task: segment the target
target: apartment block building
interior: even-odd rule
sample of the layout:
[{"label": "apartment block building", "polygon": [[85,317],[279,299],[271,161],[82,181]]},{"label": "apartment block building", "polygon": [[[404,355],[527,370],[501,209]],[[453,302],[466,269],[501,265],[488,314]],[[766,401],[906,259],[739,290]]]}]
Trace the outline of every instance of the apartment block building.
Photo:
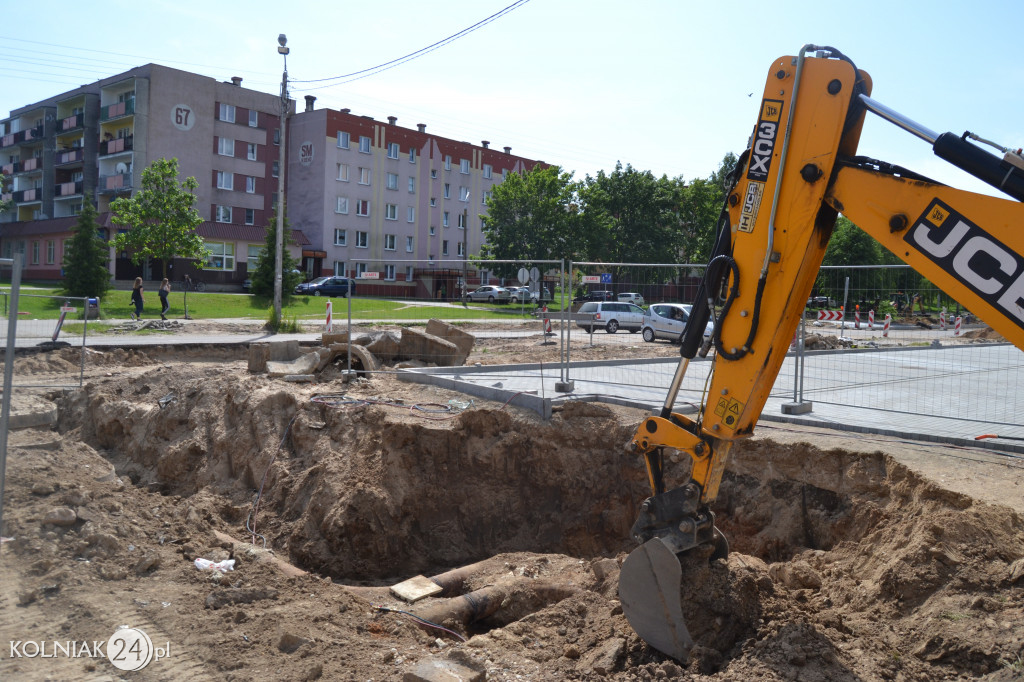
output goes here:
[{"label": "apartment block building", "polygon": [[312,274],[344,274],[365,279],[371,273],[370,288],[397,295],[422,296],[450,278],[439,277],[438,268],[444,263],[479,254],[483,242],[481,215],[486,213],[486,199],[509,172],[525,172],[541,162],[512,155],[508,146],[502,151],[491,149],[487,140],[478,145],[429,134],[424,123],[412,128],[399,126],[395,116],[383,122],[345,110],[314,109],[314,98],[306,96],[306,109],[291,119],[288,132],[288,215],[292,225],[299,228],[319,250],[304,252],[303,267]]},{"label": "apartment block building", "polygon": [[[84,201],[94,201],[106,237],[123,228],[110,224],[109,203],[140,188],[142,171],[156,159],[177,157],[180,176],[197,178],[196,205],[205,222],[197,228],[212,256],[204,263],[172,263],[174,280],[189,274],[213,285],[238,286],[255,268],[277,197],[280,153],[280,97],[242,87],[240,78],[222,81],[151,63],[21,108],[0,121],[0,171],[14,179],[4,198],[13,200],[13,208],[0,216],[0,255],[25,254],[25,279],[61,279],[65,247]],[[481,216],[494,186],[510,173],[526,171],[541,163],[494,149],[485,141],[478,145],[426,133],[426,124],[403,128],[393,116],[385,122],[343,110],[314,109],[315,97],[307,96],[305,110],[295,113],[292,101],[287,126],[286,210],[292,233],[291,253],[301,259],[306,279],[333,273],[368,279],[366,291],[383,295],[432,296],[443,281],[453,294],[456,271],[444,273],[442,264],[479,254],[483,241]],[[158,278],[163,265],[156,261],[134,266],[126,254],[111,251],[112,273],[117,280]]]},{"label": "apartment block building", "polygon": [[[107,237],[113,234],[108,214],[110,203],[140,187],[142,171],[157,158],[178,158],[181,178],[192,176],[198,180],[196,207],[205,222],[198,230],[215,256],[200,266],[202,278],[212,283],[243,280],[248,258],[261,247],[277,191],[281,104],[278,96],[242,87],[240,78],[223,81],[150,63],[10,112],[10,116],[0,121],[0,171],[12,177],[4,198],[13,201],[13,208],[0,216],[0,250],[6,257],[16,252],[26,254],[25,278],[59,279],[64,246],[85,200],[94,201]],[[154,278],[155,263],[133,266],[123,254],[111,254],[116,279]],[[181,265],[193,274],[199,274],[188,262]]]}]

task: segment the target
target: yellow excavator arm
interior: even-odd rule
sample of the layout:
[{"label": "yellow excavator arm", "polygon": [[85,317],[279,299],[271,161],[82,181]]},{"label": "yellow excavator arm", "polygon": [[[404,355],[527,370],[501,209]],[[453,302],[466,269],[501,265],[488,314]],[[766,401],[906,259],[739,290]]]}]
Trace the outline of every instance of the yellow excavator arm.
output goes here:
[{"label": "yellow excavator arm", "polygon": [[[714,544],[712,559],[727,555],[728,543],[715,526],[710,504],[716,499],[732,443],[752,434],[797,329],[839,212],[1018,346],[1024,348],[1024,207],[1024,161],[1010,149],[1002,159],[967,141],[972,135],[935,134],[871,99],[871,78],[837,50],[807,45],[797,56],[779,58],[770,68],[750,146],[740,158],[723,212],[715,247],[682,343],[682,358],[659,415],[643,420],[630,444],[633,451],[644,458],[653,494],[643,504],[631,534],[640,545],[624,562],[620,576],[620,597],[627,619],[645,641],[672,657],[685,659],[692,645],[679,609],[678,557],[702,544]],[[1015,201],[953,189],[887,163],[855,156],[865,116],[869,110],[929,142],[937,154],[1009,194]],[[690,361],[701,350],[702,332],[709,317],[716,317],[712,339],[715,353],[705,401],[695,418],[671,410]],[[663,453],[667,448],[687,453],[692,461],[691,479],[671,488],[663,478]]]}]

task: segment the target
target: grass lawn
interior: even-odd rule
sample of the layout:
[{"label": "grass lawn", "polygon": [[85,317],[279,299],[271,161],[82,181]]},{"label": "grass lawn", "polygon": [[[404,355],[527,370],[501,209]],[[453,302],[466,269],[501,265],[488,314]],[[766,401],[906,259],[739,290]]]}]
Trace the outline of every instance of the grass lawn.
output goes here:
[{"label": "grass lawn", "polygon": [[[361,298],[357,295],[351,299],[352,319],[367,320],[379,319],[402,320],[418,320],[432,318],[451,320],[509,320],[531,318],[536,307],[532,305],[470,303],[465,306],[458,302],[444,303],[421,299],[412,300]],[[217,319],[232,318],[262,321],[269,319],[272,307],[272,300],[247,294],[171,291],[168,318],[182,318],[185,314],[186,295],[188,316],[194,319]],[[334,318],[339,320],[348,318],[348,299],[292,295],[282,309],[283,320],[325,319],[327,301],[332,300]],[[19,319],[57,319],[65,300],[54,286],[32,288],[29,294],[23,289],[19,296]],[[100,303],[101,319],[128,319],[133,308],[128,290],[113,290]],[[160,310],[160,299],[155,291],[146,291],[143,318],[158,318]],[[69,319],[81,319],[84,312],[81,298],[68,302],[79,311],[68,315]],[[6,315],[8,288],[0,288],[0,312]],[[553,313],[560,309],[557,304],[549,303],[549,311]]]}]

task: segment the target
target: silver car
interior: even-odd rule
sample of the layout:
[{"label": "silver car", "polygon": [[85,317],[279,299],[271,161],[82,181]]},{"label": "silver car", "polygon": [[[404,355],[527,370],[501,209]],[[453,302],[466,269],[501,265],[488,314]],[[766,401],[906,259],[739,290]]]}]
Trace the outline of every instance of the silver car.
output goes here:
[{"label": "silver car", "polygon": [[510,295],[508,290],[502,287],[493,285],[484,285],[466,294],[466,298],[470,301],[507,303],[510,299]]},{"label": "silver car", "polygon": [[645,311],[641,307],[628,303],[590,301],[583,304],[577,311],[576,325],[592,333],[594,329],[603,327],[608,333],[616,333],[620,328],[635,333],[641,329]]},{"label": "silver car", "polygon": [[[677,343],[681,342],[682,336],[690,317],[692,305],[688,304],[665,303],[651,305],[644,317],[642,324],[642,331],[643,339],[647,342],[652,342],[656,339],[665,339]],[[709,319],[704,332],[705,337],[710,336],[713,330],[713,324]]]}]

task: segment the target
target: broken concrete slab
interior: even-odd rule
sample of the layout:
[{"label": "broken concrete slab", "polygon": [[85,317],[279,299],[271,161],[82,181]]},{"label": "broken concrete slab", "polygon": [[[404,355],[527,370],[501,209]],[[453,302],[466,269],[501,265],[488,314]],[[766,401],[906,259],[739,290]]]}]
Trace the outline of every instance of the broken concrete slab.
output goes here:
[{"label": "broken concrete slab", "polygon": [[448,340],[409,328],[403,328],[400,343],[400,356],[404,358],[415,358],[441,366],[453,366],[461,355],[457,346]]},{"label": "broken concrete slab", "polygon": [[266,368],[267,373],[271,376],[278,376],[304,374],[311,374],[316,368],[320,359],[318,351],[313,352],[304,354],[290,361],[272,361],[268,360]]},{"label": "broken concrete slab", "polygon": [[444,339],[454,344],[458,349],[460,353],[460,357],[453,364],[453,366],[463,365],[472,351],[475,341],[475,337],[471,334],[443,321],[436,319],[429,319],[425,329],[427,334]]},{"label": "broken concrete slab", "polygon": [[349,339],[348,331],[332,332],[323,332],[321,339],[321,343],[324,347],[328,347],[334,344],[344,343],[348,343]]},{"label": "broken concrete slab", "polygon": [[440,659],[430,659],[416,663],[415,667],[404,675],[402,682],[481,682],[486,679],[485,671],[475,670],[455,661]]},{"label": "broken concrete slab", "polygon": [[400,339],[395,333],[386,331],[375,336],[366,346],[367,349],[380,359],[383,363],[389,363],[395,360],[399,356],[400,350]]},{"label": "broken concrete slab", "polygon": [[442,587],[425,576],[419,575],[396,584],[390,587],[390,591],[396,596],[410,603],[414,603],[421,599],[439,594],[443,591]]}]

